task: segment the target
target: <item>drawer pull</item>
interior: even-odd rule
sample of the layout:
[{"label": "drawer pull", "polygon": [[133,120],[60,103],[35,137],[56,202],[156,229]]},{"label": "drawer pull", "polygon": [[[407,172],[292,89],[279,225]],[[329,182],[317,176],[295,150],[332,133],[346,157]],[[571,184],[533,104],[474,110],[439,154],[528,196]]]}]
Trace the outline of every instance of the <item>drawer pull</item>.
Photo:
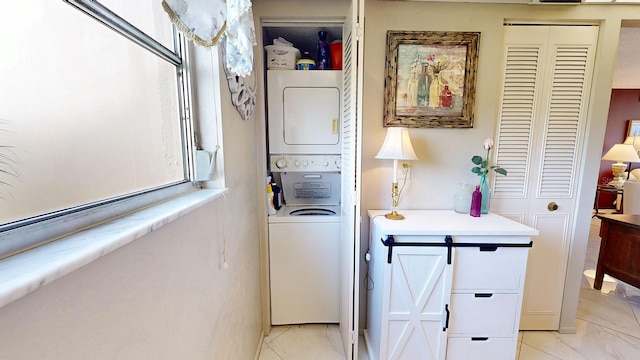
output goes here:
[{"label": "drawer pull", "polygon": [[474,294],[475,298],[491,298],[493,294],[491,293],[476,293]]},{"label": "drawer pull", "polygon": [[471,340],[474,341],[486,341],[490,338],[486,337],[472,337]]},{"label": "drawer pull", "polygon": [[484,244],[486,245],[480,245],[479,247],[479,251],[489,252],[493,252],[497,251],[498,246],[496,245],[488,245]]}]

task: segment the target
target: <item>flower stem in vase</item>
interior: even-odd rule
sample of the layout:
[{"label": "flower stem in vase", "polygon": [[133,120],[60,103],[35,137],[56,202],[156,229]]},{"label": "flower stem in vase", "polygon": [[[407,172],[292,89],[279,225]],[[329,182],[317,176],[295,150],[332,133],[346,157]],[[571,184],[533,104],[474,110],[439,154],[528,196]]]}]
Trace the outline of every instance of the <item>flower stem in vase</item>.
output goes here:
[{"label": "flower stem in vase", "polygon": [[486,215],[489,211],[491,195],[491,190],[490,190],[486,174],[485,174],[481,176],[480,188],[481,194],[482,192],[481,213]]}]

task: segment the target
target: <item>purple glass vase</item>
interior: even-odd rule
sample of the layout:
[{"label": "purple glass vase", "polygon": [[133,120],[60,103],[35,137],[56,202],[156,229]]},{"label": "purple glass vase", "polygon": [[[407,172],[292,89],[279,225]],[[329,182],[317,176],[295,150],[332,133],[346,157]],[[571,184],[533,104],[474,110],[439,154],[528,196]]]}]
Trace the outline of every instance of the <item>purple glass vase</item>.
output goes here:
[{"label": "purple glass vase", "polygon": [[476,189],[474,191],[472,195],[472,198],[470,210],[470,215],[474,217],[479,217],[481,213],[482,195],[479,185],[476,185]]}]

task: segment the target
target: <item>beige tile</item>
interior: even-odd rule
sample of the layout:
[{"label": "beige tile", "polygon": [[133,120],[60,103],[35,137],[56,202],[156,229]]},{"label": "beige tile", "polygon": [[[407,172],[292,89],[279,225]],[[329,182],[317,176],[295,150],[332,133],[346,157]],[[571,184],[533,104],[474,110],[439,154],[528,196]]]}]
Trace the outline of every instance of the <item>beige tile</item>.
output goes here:
[{"label": "beige tile", "polygon": [[558,360],[558,358],[539,350],[525,344],[522,344],[518,351],[517,359],[520,360]]},{"label": "beige tile", "polygon": [[259,360],[282,360],[267,344],[263,344],[262,348],[260,353]]},{"label": "beige tile", "polygon": [[[268,344],[284,333],[292,329],[294,327],[292,326],[272,326],[271,329],[270,335],[264,338],[264,343]],[[297,327],[299,326],[294,326]]]},{"label": "beige tile", "polygon": [[622,282],[621,284],[624,291],[625,296],[629,302],[635,303],[636,304],[640,304],[640,289],[638,288]]},{"label": "beige tile", "polygon": [[585,289],[581,289],[576,317],[579,319],[611,329],[622,333],[640,338],[640,326],[631,305],[625,296],[624,286],[618,286],[615,291],[608,294],[602,294],[599,290]]},{"label": "beige tile", "polygon": [[577,330],[576,334],[562,334],[552,331],[529,331],[524,334],[522,351],[519,360],[526,360],[524,351],[525,345],[564,360],[582,359],[595,360],[619,360],[638,359],[640,352],[640,338],[629,336],[604,327],[581,320],[576,321]]},{"label": "beige tile", "polygon": [[640,322],[640,289],[627,284],[622,284],[625,290],[625,297],[629,303],[631,307],[637,321]]},{"label": "beige tile", "polygon": [[305,325],[298,328],[294,328],[285,332],[272,341],[269,345],[277,355],[284,360],[295,360],[299,359],[312,360],[344,360],[345,356],[339,329],[337,325]]}]

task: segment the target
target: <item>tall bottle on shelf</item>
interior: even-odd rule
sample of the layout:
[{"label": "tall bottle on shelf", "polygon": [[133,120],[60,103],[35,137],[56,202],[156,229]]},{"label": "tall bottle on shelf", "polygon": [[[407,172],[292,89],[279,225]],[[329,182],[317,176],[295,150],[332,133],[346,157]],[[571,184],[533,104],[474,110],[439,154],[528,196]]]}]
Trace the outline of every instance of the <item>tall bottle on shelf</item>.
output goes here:
[{"label": "tall bottle on shelf", "polygon": [[318,70],[325,70],[330,69],[329,58],[330,60],[329,53],[329,45],[327,42],[327,31],[322,30],[317,33],[319,38],[317,48],[317,58],[316,65]]},{"label": "tall bottle on shelf", "polygon": [[476,184],[476,188],[472,195],[471,205],[470,210],[470,215],[473,217],[479,217],[481,213],[482,194],[480,190],[480,186]]}]

